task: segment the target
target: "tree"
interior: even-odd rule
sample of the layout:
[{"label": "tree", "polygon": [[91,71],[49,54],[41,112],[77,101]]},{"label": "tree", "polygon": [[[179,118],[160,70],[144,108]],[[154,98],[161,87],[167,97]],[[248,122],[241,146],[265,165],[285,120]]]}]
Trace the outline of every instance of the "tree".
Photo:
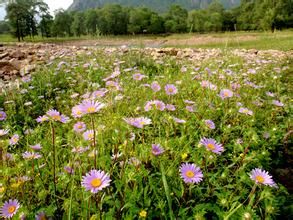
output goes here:
[{"label": "tree", "polygon": [[84,13],[82,12],[76,12],[73,17],[73,21],[71,26],[72,30],[72,34],[73,32],[76,36],[80,37],[82,35],[86,34],[85,19]]},{"label": "tree", "polygon": [[96,35],[97,34],[98,18],[99,20],[98,16],[97,11],[93,9],[90,9],[85,12],[85,25],[87,29],[87,33],[92,35]]},{"label": "tree", "polygon": [[172,5],[167,13],[165,17],[165,28],[167,32],[174,33],[179,33],[186,32],[187,28],[187,22],[188,14],[187,10],[178,5]]},{"label": "tree", "polygon": [[56,12],[54,22],[52,26],[52,32],[53,36],[58,37],[72,36],[71,28],[73,20],[73,14],[63,10],[60,10]]},{"label": "tree", "polygon": [[112,34],[117,35],[122,34],[126,34],[127,32],[128,15],[125,8],[123,8],[119,5],[115,4],[109,4],[111,5],[107,5],[98,11],[99,15],[99,18],[98,27],[102,34]]}]

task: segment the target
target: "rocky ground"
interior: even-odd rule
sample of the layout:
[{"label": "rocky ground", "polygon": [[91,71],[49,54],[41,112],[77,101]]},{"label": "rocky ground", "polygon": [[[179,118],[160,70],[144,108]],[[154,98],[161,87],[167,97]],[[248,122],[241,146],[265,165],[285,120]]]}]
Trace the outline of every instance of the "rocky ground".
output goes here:
[{"label": "rocky ground", "polygon": [[[11,45],[0,45],[0,85],[4,83],[30,74],[38,68],[47,63],[55,60],[56,59],[61,59],[69,56],[71,57],[79,54],[86,53],[97,50],[114,51],[126,53],[130,50],[142,50],[143,53],[151,54],[155,58],[159,58],[163,56],[172,56],[181,59],[188,59],[194,61],[202,61],[214,57],[222,56],[223,51],[219,49],[194,49],[186,48],[188,49],[166,48],[147,48],[143,49],[135,48],[130,48],[126,46],[116,45],[113,47],[109,47],[101,48],[94,45],[88,46],[82,46],[78,44],[74,45],[43,44],[39,44],[21,43],[23,44]],[[265,57],[269,56],[273,59],[284,59],[287,57],[293,57],[293,52],[291,51],[286,52],[273,50],[260,51],[256,50],[237,49],[232,51],[233,54],[251,60],[257,59],[261,60]]]}]

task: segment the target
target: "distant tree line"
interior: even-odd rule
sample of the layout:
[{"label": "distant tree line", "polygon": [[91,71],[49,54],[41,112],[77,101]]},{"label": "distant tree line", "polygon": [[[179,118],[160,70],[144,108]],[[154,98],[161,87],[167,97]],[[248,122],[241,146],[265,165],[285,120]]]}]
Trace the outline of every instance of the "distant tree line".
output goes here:
[{"label": "distant tree line", "polygon": [[20,40],[27,36],[31,37],[40,34],[44,37],[58,37],[90,35],[113,35],[136,34],[151,34],[174,33],[199,32],[197,33],[244,30],[272,30],[289,28],[293,28],[293,0],[242,0],[240,6],[233,9],[227,10],[216,0],[211,3],[206,9],[188,11],[178,5],[171,5],[169,10],[164,14],[159,14],[147,8],[124,7],[114,4],[107,5],[102,8],[91,9],[84,11],[66,11],[62,10],[56,11],[55,18],[50,15],[48,11],[48,6],[41,0],[14,0],[7,5],[7,18],[11,28],[11,32]]}]

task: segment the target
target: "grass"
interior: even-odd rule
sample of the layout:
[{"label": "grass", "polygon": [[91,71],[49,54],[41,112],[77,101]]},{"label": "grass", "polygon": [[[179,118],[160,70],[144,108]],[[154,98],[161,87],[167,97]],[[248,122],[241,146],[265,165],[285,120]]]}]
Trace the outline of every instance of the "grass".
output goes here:
[{"label": "grass", "polygon": [[[175,34],[167,36],[146,35],[128,36],[101,36],[97,37],[87,36],[77,37],[55,38],[44,39],[40,37],[35,37],[34,39],[26,38],[26,42],[32,42],[39,43],[37,42],[52,43],[62,43],[84,45],[90,45],[92,46],[96,44],[103,46],[120,46],[124,44],[129,44],[130,46],[143,47],[158,47],[163,46],[163,47],[192,48],[217,48],[226,49],[224,48],[233,49],[254,49],[265,50],[272,49],[286,51],[293,49],[293,30],[287,30],[285,31],[277,31],[273,33],[269,32],[234,32],[222,33],[200,34]],[[15,43],[16,39],[8,35],[0,35],[0,42]]]}]

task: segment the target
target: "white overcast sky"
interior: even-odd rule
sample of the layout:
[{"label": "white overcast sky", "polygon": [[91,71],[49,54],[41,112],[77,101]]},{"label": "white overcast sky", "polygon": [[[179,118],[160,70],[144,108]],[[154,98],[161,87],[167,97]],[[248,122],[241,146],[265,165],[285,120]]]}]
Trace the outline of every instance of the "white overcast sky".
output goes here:
[{"label": "white overcast sky", "polygon": [[[53,12],[57,9],[61,8],[66,9],[73,3],[73,0],[44,0],[48,5],[50,9],[51,14],[53,15]],[[0,20],[2,20],[4,18],[5,14],[5,10],[2,6],[2,8],[0,8]]]},{"label": "white overcast sky", "polygon": [[44,3],[45,1],[48,5],[50,9],[51,14],[53,15],[54,10],[61,8],[66,9],[72,4],[73,0],[44,0]]}]

